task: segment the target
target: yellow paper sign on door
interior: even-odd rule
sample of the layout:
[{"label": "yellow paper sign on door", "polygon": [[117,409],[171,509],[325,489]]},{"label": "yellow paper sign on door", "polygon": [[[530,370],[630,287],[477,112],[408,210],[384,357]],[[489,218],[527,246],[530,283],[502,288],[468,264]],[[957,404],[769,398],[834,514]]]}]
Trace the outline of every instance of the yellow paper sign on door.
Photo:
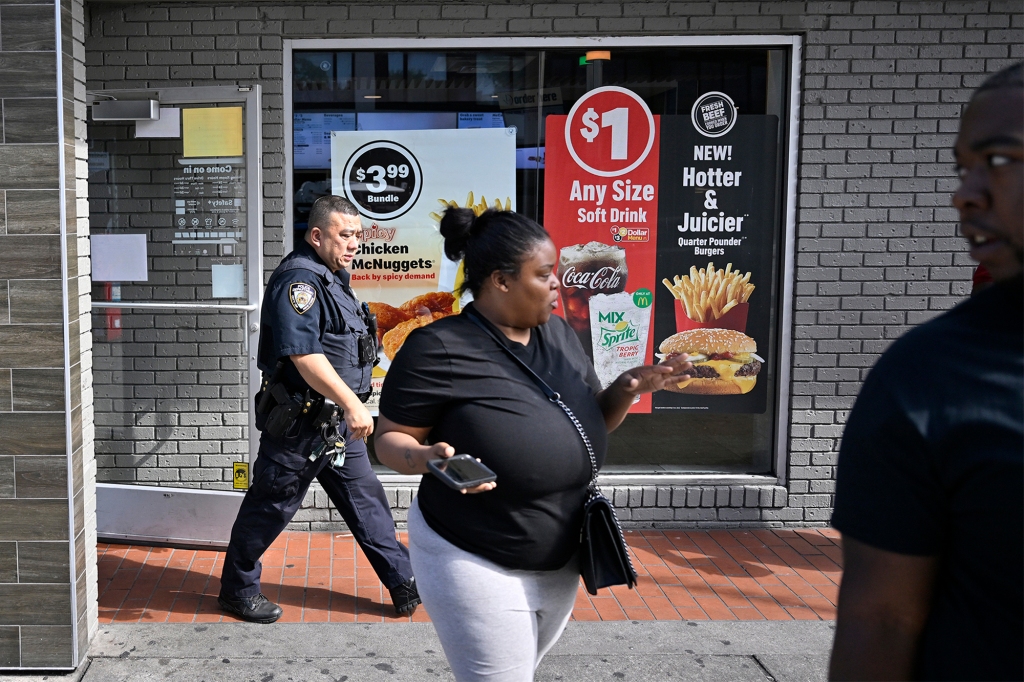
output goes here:
[{"label": "yellow paper sign on door", "polygon": [[202,108],[186,108],[182,110],[182,131],[184,147],[183,156],[187,158],[200,157],[237,157],[243,155],[243,140],[242,107],[206,107]]},{"label": "yellow paper sign on door", "polygon": [[249,465],[245,462],[233,462],[233,489],[240,490],[247,490],[249,486]]}]

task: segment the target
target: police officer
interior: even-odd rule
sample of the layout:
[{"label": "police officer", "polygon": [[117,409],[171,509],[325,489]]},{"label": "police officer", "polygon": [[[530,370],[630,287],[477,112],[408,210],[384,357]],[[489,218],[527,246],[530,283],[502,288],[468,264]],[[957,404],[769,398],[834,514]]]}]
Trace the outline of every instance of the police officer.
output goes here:
[{"label": "police officer", "polygon": [[258,365],[265,377],[256,401],[257,427],[261,429],[259,452],[253,468],[251,484],[234,523],[222,573],[219,603],[222,608],[252,622],[274,623],[283,611],[260,592],[261,556],[294,517],[314,477],[318,480],[340,513],[383,584],[389,589],[397,613],[410,614],[420,602],[406,547],[397,541],[394,521],[381,484],[370,467],[364,439],[373,432],[373,419],[363,403],[370,395],[370,377],[376,351],[375,320],[350,288],[348,268],[358,249],[362,225],[355,205],[340,196],[323,196],[313,204],[304,241],[282,261],[269,280],[262,310]]}]

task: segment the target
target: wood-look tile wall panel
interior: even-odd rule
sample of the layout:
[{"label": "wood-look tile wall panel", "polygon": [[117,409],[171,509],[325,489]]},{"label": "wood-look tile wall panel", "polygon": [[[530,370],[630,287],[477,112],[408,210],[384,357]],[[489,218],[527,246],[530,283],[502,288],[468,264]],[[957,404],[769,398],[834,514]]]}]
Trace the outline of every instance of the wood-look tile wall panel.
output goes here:
[{"label": "wood-look tile wall panel", "polygon": [[16,146],[8,145],[0,146],[0,182],[8,189],[48,189],[56,184],[59,171],[58,160],[59,146],[55,144],[28,144]]},{"label": "wood-look tile wall panel", "polygon": [[[0,526],[0,541],[49,541],[68,540],[68,500],[2,498],[0,502],[0,516],[4,521]],[[32,613],[24,614],[29,619]],[[15,458],[0,458],[2,460]]]},{"label": "wood-look tile wall panel", "polygon": [[12,498],[15,496],[14,473],[14,456],[0,456],[0,498]]},{"label": "wood-look tile wall panel", "polygon": [[[10,279],[59,279],[61,272],[61,246],[59,234],[37,236],[6,235],[0,238],[0,272]],[[59,214],[53,224],[59,224]],[[5,147],[0,145],[0,151]]]},{"label": "wood-look tile wall panel", "polygon": [[11,384],[18,397],[13,402],[13,409],[20,411],[58,411],[64,409],[64,374],[62,370],[52,369],[13,369],[11,373]]},{"label": "wood-look tile wall panel", "polygon": [[18,544],[17,569],[19,583],[48,583],[62,584],[70,582],[70,557],[65,543],[43,542],[23,542]]},{"label": "wood-look tile wall panel", "polygon": [[3,51],[0,44],[0,74],[4,74],[0,81],[0,98],[53,97],[56,91],[55,53],[51,52],[37,53],[14,53]]},{"label": "wood-look tile wall panel", "polygon": [[0,582],[5,583],[18,583],[18,568],[17,543],[13,542],[0,542]]},{"label": "wood-look tile wall panel", "polygon": [[[52,667],[56,661],[70,661],[72,657],[72,644],[73,632],[71,626],[53,625],[55,626],[22,626],[21,631],[21,650],[22,666],[43,668]],[[70,621],[70,612],[61,615]]]},{"label": "wood-look tile wall panel", "polygon": [[55,190],[7,190],[6,195],[6,211],[7,233],[12,235],[19,234],[59,234],[59,192]]},{"label": "wood-look tile wall panel", "polygon": [[[85,529],[89,474],[92,465],[91,436],[83,433],[83,388],[91,385],[89,346],[82,343],[82,312],[88,313],[88,286],[79,282],[90,270],[79,261],[83,251],[79,206],[86,206],[87,166],[85,141],[84,10],[81,0],[65,0],[60,12],[61,54],[57,54],[57,30],[53,0],[0,0],[0,395],[0,529],[0,603],[6,605],[0,617],[0,667],[74,667],[74,623],[89,627],[86,570],[89,564]],[[62,239],[61,200],[66,201],[65,235]],[[77,591],[83,601],[72,613],[73,596]],[[64,89],[57,91],[57,68],[61,69]],[[58,116],[63,106],[64,135],[61,139]],[[75,538],[76,561],[72,561],[71,538]],[[88,630],[77,643],[88,644]],[[62,282],[62,262],[68,279]],[[67,193],[60,197],[62,180]]]},{"label": "wood-look tile wall panel", "polygon": [[[57,325],[0,325],[0,367],[60,367],[63,363],[63,330]],[[4,436],[0,436],[1,443]]]},{"label": "wood-look tile wall panel", "polygon": [[9,295],[10,323],[15,324],[22,323],[31,324],[46,323],[63,324],[63,294],[60,280],[12,280],[10,284]]},{"label": "wood-look tile wall panel", "polygon": [[[15,458],[15,481],[17,500],[37,498],[46,499],[66,498],[68,491],[68,461],[66,457],[52,456],[23,456]],[[64,546],[65,556],[68,557],[68,546]]]},{"label": "wood-look tile wall panel", "polygon": [[15,627],[0,627],[0,668],[9,667],[17,667],[20,663],[20,635],[19,628]]},{"label": "wood-look tile wall panel", "polygon": [[13,98],[4,101],[3,122],[3,143],[43,143],[53,141],[57,136],[57,98],[22,99]]},{"label": "wood-look tile wall panel", "polygon": [[13,409],[12,386],[12,370],[8,369],[0,369],[0,411]]}]

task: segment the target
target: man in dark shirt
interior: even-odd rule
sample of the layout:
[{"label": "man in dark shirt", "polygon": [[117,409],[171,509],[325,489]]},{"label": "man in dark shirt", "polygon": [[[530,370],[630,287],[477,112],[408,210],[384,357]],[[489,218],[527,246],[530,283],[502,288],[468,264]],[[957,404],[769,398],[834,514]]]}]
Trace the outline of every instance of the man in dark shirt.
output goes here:
[{"label": "man in dark shirt", "polygon": [[1024,85],[1020,63],[990,78],[974,95],[964,115],[954,151],[961,185],[953,197],[972,256],[992,274],[993,286],[936,319],[911,331],[886,352],[868,377],[848,421],[840,453],[833,525],[842,532],[845,570],[840,593],[830,677],[837,680],[896,679],[1003,680],[1024,678],[1024,375],[1024,281],[1021,274],[1024,233]]}]

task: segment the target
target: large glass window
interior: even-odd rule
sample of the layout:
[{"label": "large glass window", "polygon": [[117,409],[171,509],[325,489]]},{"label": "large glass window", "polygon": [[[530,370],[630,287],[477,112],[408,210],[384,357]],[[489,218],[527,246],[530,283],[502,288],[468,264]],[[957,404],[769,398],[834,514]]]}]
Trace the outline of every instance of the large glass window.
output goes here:
[{"label": "large glass window", "polygon": [[[689,122],[695,102],[709,91],[728,94],[748,141],[756,138],[760,146],[746,176],[771,185],[766,193],[752,195],[769,217],[755,245],[767,265],[755,273],[757,299],[751,299],[749,325],[759,325],[757,393],[742,409],[707,408],[687,397],[656,402],[647,414],[632,414],[611,437],[607,471],[770,473],[775,440],[779,338],[783,193],[785,156],[788,50],[758,47],[702,48],[630,47],[589,54],[579,49],[519,49],[419,51],[294,51],[292,57],[292,180],[291,225],[294,239],[300,239],[313,200],[334,190],[331,166],[331,131],[379,131],[385,140],[389,131],[480,128],[515,129],[515,208],[543,223],[546,211],[545,198],[548,116],[565,117],[582,97],[602,86],[617,86],[635,93],[661,122],[661,167],[675,159],[693,167],[693,173],[659,188],[662,207],[672,192],[713,205],[715,192],[707,195],[709,173],[727,168],[733,154],[711,137],[698,140],[719,163],[706,164]],[[658,282],[650,315],[652,331],[672,322],[675,292]],[[732,253],[709,247],[700,267],[711,261],[723,269]],[[668,248],[685,248],[673,231],[670,243],[658,236],[657,259],[670,256]],[[658,218],[683,223],[683,214]],[[675,226],[666,224],[658,229],[667,236]],[[703,253],[687,241],[688,254]],[[749,269],[740,257],[736,267]],[[723,186],[718,195],[731,196]],[[758,134],[749,133],[756,121]]]}]

